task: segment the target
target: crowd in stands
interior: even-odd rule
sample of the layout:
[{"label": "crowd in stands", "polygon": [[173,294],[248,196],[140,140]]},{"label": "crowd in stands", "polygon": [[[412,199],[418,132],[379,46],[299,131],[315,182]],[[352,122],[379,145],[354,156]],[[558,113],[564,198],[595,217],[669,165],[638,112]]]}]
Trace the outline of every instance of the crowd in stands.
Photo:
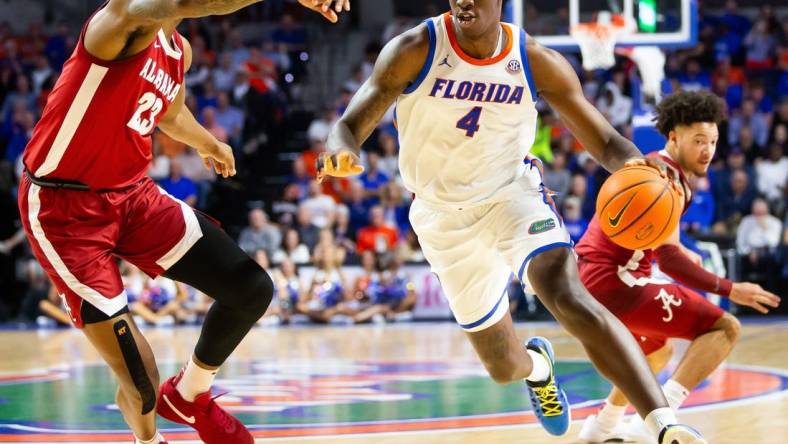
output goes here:
[{"label": "crowd in stands", "polygon": [[[315,160],[324,149],[329,130],[368,75],[383,42],[372,41],[358,57],[358,65],[336,94],[336,100],[312,111],[312,120],[293,130],[291,106],[299,102],[299,86],[309,82],[308,50],[313,43],[295,15],[285,14],[267,35],[246,39],[231,20],[185,21],[179,30],[193,46],[193,65],[186,77],[188,107],[216,138],[233,146],[241,173],[235,181],[218,181],[193,151],[158,131],[153,138],[154,155],[149,173],[167,192],[219,218],[245,251],[271,272],[276,286],[275,301],[261,322],[275,325],[299,317],[317,322],[379,322],[407,318],[417,301],[413,285],[401,266],[425,261],[407,217],[412,196],[402,185],[397,161],[398,141],[391,111],[363,147],[364,174],[357,178],[316,182]],[[729,244],[739,252],[743,275],[774,288],[788,279],[786,212],[788,167],[788,15],[765,6],[754,15],[742,15],[731,0],[724,9],[700,14],[700,44],[694,49],[667,51],[665,92],[708,88],[725,100],[730,118],[721,125],[717,153],[707,177],[693,180],[693,204],[680,223],[686,234]],[[33,319],[44,313],[66,324],[69,318],[58,311],[59,299],[25,245],[16,208],[16,185],[22,172],[20,156],[63,65],[77,41],[77,31],[66,26],[32,26],[27,33],[16,34],[6,22],[0,25],[0,250],[0,319]],[[552,191],[574,241],[582,236],[594,212],[595,195],[607,173],[587,154],[546,105],[540,102],[539,129],[532,153],[545,163],[544,185]],[[152,279],[125,262],[121,267],[134,314],[149,324],[189,322],[205,313],[211,299],[195,290],[162,278]],[[583,72],[577,55],[566,54],[580,75],[588,99],[626,136],[632,137],[631,116],[639,105],[632,99],[632,80],[638,68],[627,58],[618,58],[616,66],[607,71]],[[290,138],[294,130],[302,133],[305,146],[288,157],[287,175],[277,184],[260,182],[260,165],[281,162],[283,149],[265,150]],[[267,2],[245,14],[254,20],[289,11],[287,2]],[[419,18],[398,18],[391,24],[399,30],[418,23]],[[346,264],[354,264],[360,272],[348,277]],[[231,206],[232,198],[244,195],[242,205]]]}]

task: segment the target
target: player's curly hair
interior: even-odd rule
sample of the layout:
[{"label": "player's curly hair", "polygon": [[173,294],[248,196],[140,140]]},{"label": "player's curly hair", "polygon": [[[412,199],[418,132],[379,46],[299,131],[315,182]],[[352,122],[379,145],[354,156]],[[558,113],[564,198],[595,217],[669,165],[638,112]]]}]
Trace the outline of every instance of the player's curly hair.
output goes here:
[{"label": "player's curly hair", "polygon": [[724,106],[722,101],[715,95],[706,91],[681,91],[668,96],[657,105],[655,121],[657,130],[665,137],[679,125],[691,125],[698,122],[713,122],[718,124],[725,119]]}]

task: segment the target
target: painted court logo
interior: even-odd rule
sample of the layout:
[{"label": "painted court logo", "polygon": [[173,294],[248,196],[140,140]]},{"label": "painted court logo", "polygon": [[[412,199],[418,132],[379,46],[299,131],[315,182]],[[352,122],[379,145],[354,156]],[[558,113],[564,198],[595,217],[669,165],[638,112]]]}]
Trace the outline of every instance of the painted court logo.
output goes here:
[{"label": "painted court logo", "polygon": [[[256,438],[284,438],[400,432],[410,432],[534,424],[537,420],[530,407],[525,387],[501,386],[494,383],[479,363],[431,361],[359,361],[342,359],[278,360],[274,361],[232,361],[216,381],[216,391],[229,391],[218,402],[242,421]],[[129,431],[113,401],[117,385],[106,365],[77,365],[15,375],[0,374],[0,442],[82,442],[131,442]],[[788,375],[730,365],[723,368],[691,394],[684,405],[688,408],[738,399],[758,397],[788,390]],[[595,413],[610,387],[586,361],[559,361],[555,371],[566,390],[576,419]],[[191,428],[161,421],[158,425],[168,439],[194,441],[199,438]],[[171,374],[179,368],[173,363],[161,366],[163,374]],[[184,415],[186,422],[194,419]]]},{"label": "painted court logo", "polygon": [[529,234],[537,234],[549,231],[555,228],[556,224],[554,219],[550,218],[532,223],[529,228]]}]

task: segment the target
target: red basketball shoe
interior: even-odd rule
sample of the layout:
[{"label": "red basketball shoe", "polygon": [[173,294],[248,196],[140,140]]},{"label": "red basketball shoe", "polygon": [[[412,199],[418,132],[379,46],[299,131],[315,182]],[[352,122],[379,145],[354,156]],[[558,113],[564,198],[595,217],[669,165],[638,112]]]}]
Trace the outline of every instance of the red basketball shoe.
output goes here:
[{"label": "red basketball shoe", "polygon": [[215,401],[216,397],[212,397],[210,391],[198,395],[192,403],[183,399],[180,393],[176,390],[176,386],[183,374],[182,370],[178,375],[172,377],[163,382],[160,388],[157,406],[157,413],[164,418],[176,423],[187,425],[197,430],[200,437],[206,444],[254,444],[254,438],[240,421],[220,407]]}]

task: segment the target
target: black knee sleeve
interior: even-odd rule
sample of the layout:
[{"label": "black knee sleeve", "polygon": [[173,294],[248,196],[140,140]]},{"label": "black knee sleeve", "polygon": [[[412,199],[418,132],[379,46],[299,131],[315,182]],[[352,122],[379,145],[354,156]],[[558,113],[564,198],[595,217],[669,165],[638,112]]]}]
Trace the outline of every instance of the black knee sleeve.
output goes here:
[{"label": "black knee sleeve", "polygon": [[139,393],[142,403],[142,416],[152,411],[156,403],[156,392],[149,378],[142,358],[137,347],[136,342],[130,329],[128,324],[125,320],[121,320],[112,325],[124,360],[131,377],[133,383]]}]

